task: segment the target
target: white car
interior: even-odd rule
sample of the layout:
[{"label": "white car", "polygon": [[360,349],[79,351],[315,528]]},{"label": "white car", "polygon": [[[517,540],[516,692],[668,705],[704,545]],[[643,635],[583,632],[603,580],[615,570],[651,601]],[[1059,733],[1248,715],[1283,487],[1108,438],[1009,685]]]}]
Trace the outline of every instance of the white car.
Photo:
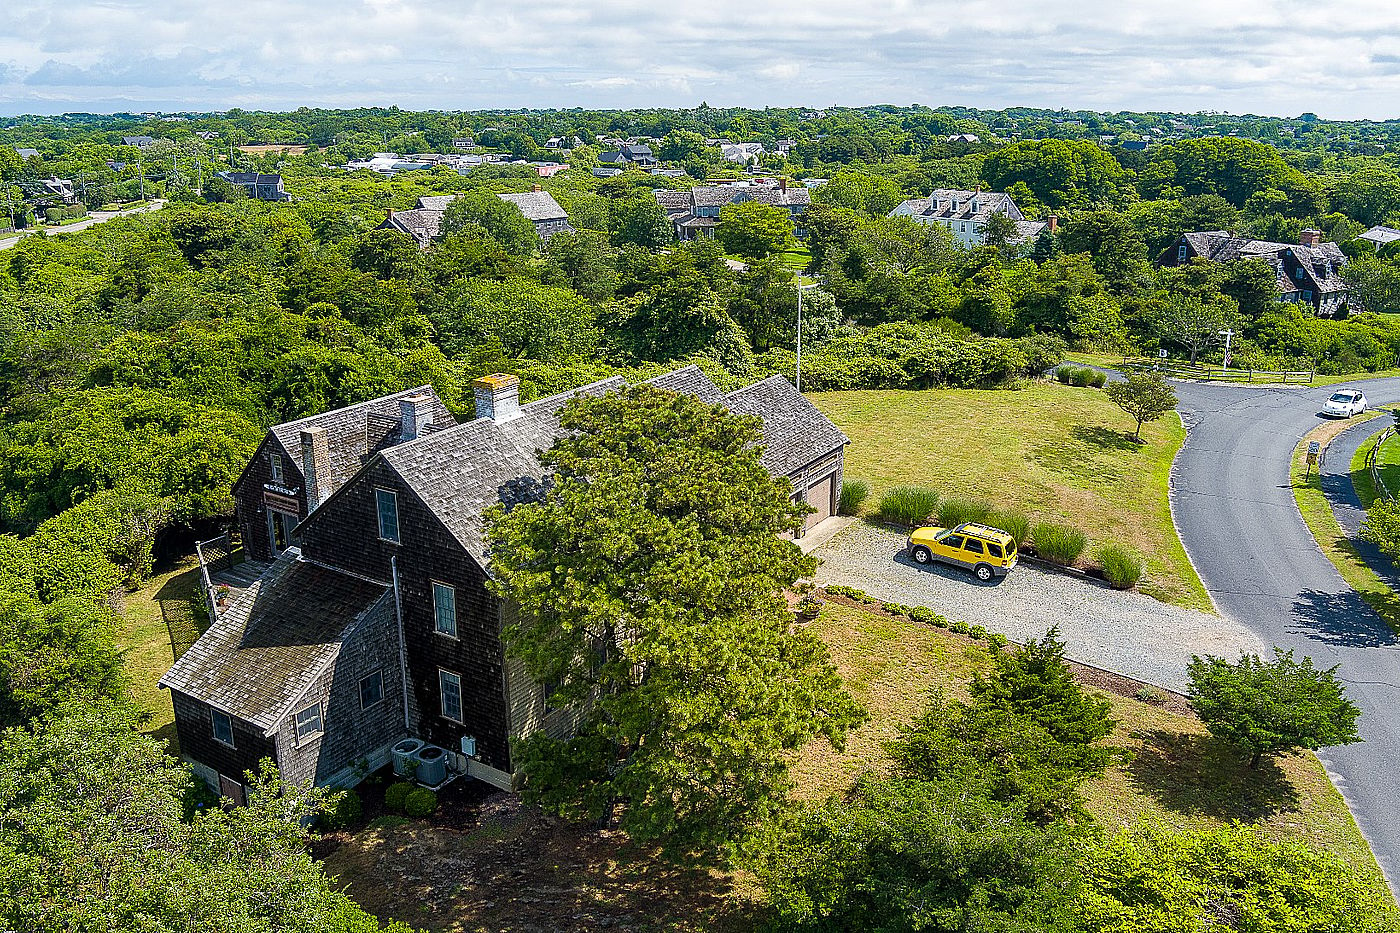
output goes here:
[{"label": "white car", "polygon": [[1368,406],[1367,399],[1360,390],[1350,389],[1343,389],[1336,392],[1327,399],[1323,407],[1323,415],[1348,418],[1366,411]]}]

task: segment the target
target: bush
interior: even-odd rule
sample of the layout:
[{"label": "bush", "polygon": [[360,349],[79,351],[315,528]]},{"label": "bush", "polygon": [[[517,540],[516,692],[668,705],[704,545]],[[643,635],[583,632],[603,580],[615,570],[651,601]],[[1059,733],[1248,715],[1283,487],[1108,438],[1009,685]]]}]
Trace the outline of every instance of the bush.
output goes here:
[{"label": "bush", "polygon": [[1083,532],[1070,526],[1056,523],[1041,522],[1033,526],[1031,533],[1032,543],[1038,557],[1048,561],[1066,566],[1072,565],[1084,550],[1087,540]]},{"label": "bush", "polygon": [[983,523],[987,521],[992,514],[992,506],[984,501],[959,498],[949,498],[941,501],[937,508],[939,524],[944,527],[954,527],[965,522]]},{"label": "bush", "polygon": [[898,486],[890,489],[882,496],[879,506],[879,514],[884,519],[898,524],[913,527],[925,522],[938,508],[938,495],[936,491],[928,488],[909,486]]},{"label": "bush", "polygon": [[1129,589],[1141,579],[1143,567],[1141,558],[1130,550],[1115,544],[1106,544],[1096,548],[1095,557],[1103,569],[1106,579],[1117,589]]},{"label": "bush", "polygon": [[320,826],[326,830],[336,830],[343,829],[358,822],[363,815],[363,804],[358,794],[352,790],[345,790],[334,797],[320,817]]},{"label": "bush", "polygon": [[1103,388],[1107,381],[1107,374],[1099,370],[1091,370],[1091,375],[1088,384],[1095,388]]},{"label": "bush", "polygon": [[1010,509],[993,512],[987,520],[990,524],[1008,533],[1016,543],[1019,549],[1030,538],[1031,524],[1028,515],[1020,510]]},{"label": "bush", "polygon": [[815,619],[820,613],[822,605],[822,601],[813,595],[806,595],[797,604],[795,608],[795,613],[798,617],[806,619]]},{"label": "bush", "polygon": [[864,480],[846,480],[842,482],[839,500],[838,513],[844,515],[855,515],[868,497],[870,491],[869,486]]},{"label": "bush", "polygon": [[407,795],[404,801],[404,810],[407,816],[415,818],[423,818],[429,816],[436,810],[438,802],[436,793],[427,788],[413,788]]},{"label": "bush", "polygon": [[414,785],[404,782],[400,782],[391,785],[386,789],[384,800],[385,808],[391,811],[400,812],[404,810],[406,797],[414,790]]},{"label": "bush", "polygon": [[1072,373],[1071,384],[1076,387],[1086,387],[1090,385],[1092,380],[1094,371],[1088,368],[1082,367],[1076,367]]},{"label": "bush", "polygon": [[1069,385],[1071,384],[1076,367],[1065,365],[1061,365],[1054,370],[1054,377],[1062,384]]}]

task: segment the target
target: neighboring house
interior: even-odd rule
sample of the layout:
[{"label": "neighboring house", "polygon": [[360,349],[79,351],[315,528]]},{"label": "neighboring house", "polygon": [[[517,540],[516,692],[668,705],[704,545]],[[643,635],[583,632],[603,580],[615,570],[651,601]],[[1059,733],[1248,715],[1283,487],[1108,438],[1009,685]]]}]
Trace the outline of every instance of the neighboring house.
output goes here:
[{"label": "neighboring house", "polygon": [[1268,263],[1275,273],[1280,300],[1310,305],[1319,316],[1333,316],[1347,308],[1348,287],[1339,274],[1349,260],[1335,243],[1321,241],[1321,233],[1316,230],[1304,230],[1297,245],[1256,240],[1234,236],[1225,231],[1209,231],[1184,234],[1157,258],[1157,265],[1168,267],[1185,265],[1196,259],[1218,262],[1254,259]]},{"label": "neighboring house", "polygon": [[[396,229],[414,238],[423,249],[442,236],[442,218],[455,195],[419,197],[414,210],[390,212],[379,229]],[[497,194],[501,199],[516,206],[534,225],[538,236],[546,240],[556,232],[573,232],[567,214],[550,193],[535,185],[532,191],[516,194]]]},{"label": "neighboring house", "polygon": [[155,141],[154,137],[146,136],[123,136],[121,145],[135,147],[143,150],[149,148]]},{"label": "neighboring house", "polygon": [[776,184],[752,184],[716,186],[697,186],[686,191],[658,190],[653,192],[659,204],[671,222],[678,240],[691,240],[701,236],[712,237],[719,224],[720,210],[727,204],[754,201],[786,208],[789,212],[798,236],[806,236],[803,216],[810,205],[810,190],[804,187],[789,189],[783,178]]},{"label": "neighboring house", "polygon": [[598,160],[602,166],[616,167],[620,169],[624,167],[628,164],[628,160],[625,154],[620,151],[612,151],[608,152],[603,152],[598,155]]},{"label": "neighboring house", "polygon": [[623,174],[625,169],[618,165],[599,165],[591,169],[591,174],[597,177],[607,178]]},{"label": "neighboring house", "polygon": [[219,137],[219,133],[212,131],[196,131],[195,134],[198,138],[208,141],[220,138]]},{"label": "neighboring house", "polygon": [[72,181],[55,177],[45,178],[35,183],[42,189],[45,197],[57,200],[66,205],[76,204],[78,200]]},{"label": "neighboring house", "polygon": [[15,151],[22,160],[26,160],[30,158],[38,158],[40,155],[38,150],[33,148],[15,147]]},{"label": "neighboring house", "polygon": [[[407,737],[446,749],[452,774],[466,774],[509,790],[517,783],[511,741],[538,731],[566,737],[576,725],[576,709],[550,709],[546,693],[504,649],[500,634],[511,610],[490,592],[485,512],[496,504],[536,501],[550,480],[538,454],[561,435],[560,412],[574,394],[600,396],[626,386],[619,376],[522,406],[514,375],[493,375],[475,381],[476,419],[431,432],[421,420],[439,404],[422,389],[354,407],[399,404],[404,425],[382,434],[396,439],[376,447],[365,437],[376,435],[347,409],[273,428],[240,482],[242,493],[265,474],[274,451],[298,462],[282,439],[297,436],[306,473],[333,476],[299,526],[300,548],[290,547],[216,615],[208,629],[159,682],[171,691],[181,755],[205,781],[236,801],[243,798],[242,774],[269,757],[289,780],[348,787],[388,761],[392,745]],[[807,528],[836,512],[847,438],[780,375],[725,395],[693,365],[652,379],[650,383],[762,420],[762,463],[773,476],[789,478],[796,498],[814,506]]]},{"label": "neighboring house", "polygon": [[628,162],[642,166],[651,166],[657,164],[657,160],[649,146],[643,143],[628,143],[621,146],[620,153]]},{"label": "neighboring house", "polygon": [[1126,151],[1146,151],[1149,147],[1149,140],[1123,140],[1118,144]]},{"label": "neighboring house", "polygon": [[1002,215],[1011,220],[1016,226],[1016,241],[1023,242],[1037,236],[1046,227],[1045,223],[1027,220],[1011,198],[1003,193],[950,189],[935,189],[928,198],[911,199],[903,202],[890,212],[889,217],[905,216],[921,224],[938,224],[947,228],[961,245],[970,248],[984,245],[987,226],[993,216]]},{"label": "neighboring house", "polygon": [[462,151],[468,150],[476,147],[476,142],[472,136],[462,136],[453,138],[452,143],[453,148]]},{"label": "neighboring house", "polygon": [[722,158],[726,161],[738,163],[746,163],[756,158],[764,153],[764,147],[761,143],[755,142],[738,143],[722,142],[719,146]]},{"label": "neighboring house", "polygon": [[218,177],[242,189],[247,198],[266,201],[290,201],[290,196],[285,192],[280,174],[270,174],[251,172],[222,171],[218,173]]},{"label": "neighboring house", "polygon": [[1386,226],[1377,225],[1362,233],[1356,238],[1370,243],[1378,249],[1381,247],[1400,240],[1400,231]]},{"label": "neighboring house", "polygon": [[975,144],[980,142],[980,136],[969,133],[963,133],[949,136],[946,141],[951,144],[959,143],[964,144]]}]

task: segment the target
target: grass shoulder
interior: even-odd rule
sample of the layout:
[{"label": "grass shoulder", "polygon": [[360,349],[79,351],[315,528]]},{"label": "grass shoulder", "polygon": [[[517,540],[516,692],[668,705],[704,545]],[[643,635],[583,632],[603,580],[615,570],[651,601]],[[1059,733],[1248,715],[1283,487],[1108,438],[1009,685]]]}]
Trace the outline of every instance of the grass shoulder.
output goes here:
[{"label": "grass shoulder", "polygon": [[1187,434],[1175,414],[1144,425],[1141,445],[1132,439],[1133,421],[1099,390],[1036,381],[1018,390],[935,389],[918,391],[870,390],[812,394],[812,402],[852,439],[846,455],[846,478],[866,480],[872,489],[866,508],[873,509],[885,489],[901,485],[933,486],[943,497],[983,498],[1000,508],[1022,509],[1038,520],[1066,522],[1085,531],[1092,547],[1113,542],[1143,555],[1147,573],[1139,589],[1165,602],[1211,611],[1212,605],[1177,536],[1169,505],[1170,467]]},{"label": "grass shoulder", "polygon": [[[1400,598],[1361,558],[1349,536],[1340,526],[1323,491],[1320,476],[1317,470],[1308,471],[1305,457],[1310,440],[1324,445],[1357,421],[1353,421],[1328,422],[1314,429],[1302,438],[1294,451],[1290,468],[1290,478],[1295,500],[1303,520],[1324,554],[1343,578],[1378,614],[1394,630],[1400,633]],[[1371,418],[1381,413],[1374,412],[1362,417]],[[1358,490],[1363,502],[1367,502],[1367,496]]]},{"label": "grass shoulder", "polygon": [[[1349,466],[1350,477],[1358,497],[1364,507],[1369,509],[1377,494],[1366,460],[1372,450],[1380,440],[1378,436],[1370,439],[1356,451]],[[1377,464],[1383,484],[1393,493],[1400,491],[1400,438],[1392,436],[1382,444],[1377,456]]]}]

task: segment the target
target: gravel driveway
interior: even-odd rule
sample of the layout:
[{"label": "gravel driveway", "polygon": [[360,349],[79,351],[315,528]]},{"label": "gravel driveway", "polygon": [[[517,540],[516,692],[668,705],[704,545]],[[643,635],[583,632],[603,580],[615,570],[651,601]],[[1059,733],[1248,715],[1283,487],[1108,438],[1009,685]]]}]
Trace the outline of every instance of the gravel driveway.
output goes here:
[{"label": "gravel driveway", "polygon": [[966,571],[940,566],[918,567],[904,555],[905,536],[858,521],[813,552],[823,561],[816,575],[821,582],[855,587],[888,602],[930,607],[952,619],[980,625],[1018,641],[1040,636],[1057,625],[1069,656],[1082,662],[1176,690],[1186,689],[1186,666],[1192,654],[1212,654],[1234,659],[1240,651],[1264,654],[1267,648],[1258,636],[1243,626],[1209,613],[1171,606],[1135,592],[1121,592],[1021,564],[1002,581],[981,585]]}]

